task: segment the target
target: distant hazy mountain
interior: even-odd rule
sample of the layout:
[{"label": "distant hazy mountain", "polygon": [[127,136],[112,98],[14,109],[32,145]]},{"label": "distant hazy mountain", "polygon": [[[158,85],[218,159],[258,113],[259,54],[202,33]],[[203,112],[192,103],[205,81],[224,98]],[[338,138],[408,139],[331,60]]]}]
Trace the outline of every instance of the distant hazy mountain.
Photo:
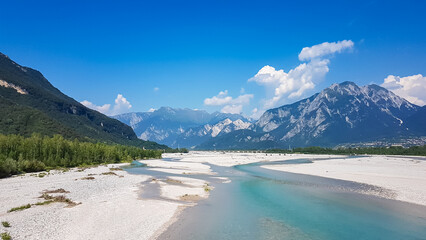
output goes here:
[{"label": "distant hazy mountain", "polygon": [[138,138],[130,127],[118,121],[86,107],[61,92],[49,83],[47,79],[39,72],[33,69],[21,66],[10,59],[5,55],[0,52],[0,133],[5,134],[16,134],[28,136],[35,132],[45,135],[61,134],[66,138],[76,138],[84,140],[94,140],[109,143],[115,143],[139,146],[143,146],[147,148],[164,148],[167,146],[162,146],[152,142],[143,141]]},{"label": "distant hazy mountain", "polygon": [[128,113],[115,116],[113,117],[127,124],[133,128],[135,132],[141,139],[155,141],[173,147],[192,147],[210,139],[217,137],[235,130],[244,129],[250,127],[250,120],[238,114],[228,114],[216,112],[211,114],[203,110],[181,109],[175,109],[168,107],[164,107],[152,112]]},{"label": "distant hazy mountain", "polygon": [[412,104],[384,88],[376,85],[369,85],[361,87],[352,82],[344,82],[340,84],[335,84],[308,98],[295,103],[268,110],[255,122],[247,129],[234,131],[202,143],[198,148],[207,149],[230,149],[267,148],[282,148],[308,146],[325,146],[330,147],[344,143],[371,141],[380,139],[416,136],[426,136],[426,108]]}]

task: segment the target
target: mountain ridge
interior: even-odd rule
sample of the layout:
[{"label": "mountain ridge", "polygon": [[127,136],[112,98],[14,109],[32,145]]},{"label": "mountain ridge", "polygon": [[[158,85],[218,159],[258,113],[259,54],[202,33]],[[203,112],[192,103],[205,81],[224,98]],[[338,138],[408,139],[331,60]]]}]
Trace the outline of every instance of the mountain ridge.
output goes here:
[{"label": "mountain ridge", "polygon": [[375,84],[360,87],[352,82],[347,81],[339,84],[334,84],[318,93],[294,103],[267,110],[261,117],[250,126],[248,130],[230,133],[202,144],[197,147],[201,149],[258,148],[286,148],[290,145],[303,147],[312,145],[330,147],[346,142],[367,141],[383,138],[389,138],[426,135],[426,131],[412,131],[413,126],[403,122],[414,116],[409,122],[425,122],[424,115],[415,116],[421,108],[396,95],[390,91]]},{"label": "mountain ridge", "polygon": [[36,131],[44,135],[60,134],[69,139],[77,138],[83,140],[99,141],[107,143],[115,143],[127,145],[142,146],[148,148],[164,148],[167,146],[162,146],[152,142],[143,141],[138,139],[132,129],[126,125],[114,119],[108,117],[94,110],[87,108],[72,98],[64,94],[58,89],[53,86],[40,72],[31,68],[22,66],[12,60],[4,54],[0,52],[0,133],[7,134],[17,134],[27,136]]},{"label": "mountain ridge", "polygon": [[244,127],[248,127],[251,120],[241,115],[216,112],[210,113],[204,110],[195,110],[187,108],[180,108],[162,107],[152,112],[135,112],[117,115],[113,117],[127,124],[133,128],[139,138],[152,140],[173,147],[194,147],[202,142],[224,133],[222,131],[227,132]]}]

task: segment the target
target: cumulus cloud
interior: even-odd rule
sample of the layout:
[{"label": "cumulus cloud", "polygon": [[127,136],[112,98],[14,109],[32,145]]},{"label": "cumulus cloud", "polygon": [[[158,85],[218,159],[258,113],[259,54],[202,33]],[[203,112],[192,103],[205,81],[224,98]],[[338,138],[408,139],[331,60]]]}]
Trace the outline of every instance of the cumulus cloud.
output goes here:
[{"label": "cumulus cloud", "polygon": [[263,67],[255,76],[248,80],[273,89],[274,95],[271,99],[266,99],[264,107],[265,109],[277,106],[282,100],[286,98],[294,100],[303,96],[306,91],[314,89],[317,83],[320,82],[329,71],[328,67],[330,60],[325,57],[330,57],[331,54],[338,53],[346,49],[351,49],[354,43],[350,40],[346,40],[342,41],[331,43],[327,42],[310,47],[303,48],[299,55],[299,60],[307,62],[301,64],[287,72],[281,69],[277,71],[275,68],[268,65]]},{"label": "cumulus cloud", "polygon": [[226,89],[225,91],[221,91],[217,96],[213,96],[212,98],[207,98],[204,100],[204,104],[210,106],[219,106],[229,104],[240,104],[244,105],[249,103],[251,98],[253,98],[253,94],[245,94],[241,95],[236,98],[235,99],[230,96],[228,96],[228,92]]},{"label": "cumulus cloud", "polygon": [[240,114],[242,111],[243,106],[241,105],[228,105],[224,106],[221,110],[222,114],[223,113]]},{"label": "cumulus cloud", "polygon": [[224,91],[220,91],[218,95],[211,98],[207,98],[204,100],[204,104],[210,106],[218,106],[230,103],[233,99],[231,96],[226,96],[228,95],[228,91],[226,90]]},{"label": "cumulus cloud", "polygon": [[426,103],[426,77],[420,74],[415,75],[402,77],[391,75],[385,78],[381,86],[386,88],[392,91],[396,94],[417,105],[424,106]]},{"label": "cumulus cloud", "polygon": [[99,106],[90,102],[86,100],[85,100],[80,103],[87,107],[95,110],[109,116],[115,115],[127,112],[132,106],[128,100],[121,94],[118,94],[114,104],[112,108],[111,109],[111,104],[105,104],[101,106]]},{"label": "cumulus cloud", "polygon": [[85,100],[80,103],[87,107],[95,110],[104,114],[106,114],[109,110],[111,106],[111,104],[105,104],[101,106],[98,106],[94,104],[93,103],[86,100]]},{"label": "cumulus cloud", "polygon": [[110,115],[115,115],[127,112],[132,106],[128,100],[127,102],[127,100],[122,94],[118,94],[117,98],[115,100],[115,104],[112,110],[112,114]]},{"label": "cumulus cloud", "polygon": [[241,113],[242,109],[244,105],[248,105],[253,97],[253,94],[245,94],[241,95],[236,98],[234,98],[230,96],[228,96],[228,92],[227,90],[217,93],[219,94],[210,98],[206,98],[203,103],[208,106],[224,106],[221,110],[221,112],[226,113]]},{"label": "cumulus cloud", "polygon": [[307,61],[315,58],[319,58],[328,55],[335,53],[339,53],[346,49],[348,49],[353,48],[354,44],[351,40],[345,40],[336,42],[328,43],[330,42],[325,42],[321,44],[315,45],[311,47],[307,47],[303,48],[299,55],[299,60],[302,61]]}]

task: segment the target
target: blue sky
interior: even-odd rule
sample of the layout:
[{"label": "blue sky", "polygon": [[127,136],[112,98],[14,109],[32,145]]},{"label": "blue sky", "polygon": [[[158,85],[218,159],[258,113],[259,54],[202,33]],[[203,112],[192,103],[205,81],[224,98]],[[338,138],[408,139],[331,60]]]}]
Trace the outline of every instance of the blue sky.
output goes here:
[{"label": "blue sky", "polygon": [[[422,95],[408,90],[401,82],[425,83],[426,67],[426,1],[418,1],[224,1],[89,1],[17,1],[2,1],[2,20],[0,24],[0,50],[20,64],[40,70],[51,83],[65,93],[79,101],[91,102],[92,107],[103,106],[109,114],[131,111],[144,111],[165,106],[228,111],[241,111],[250,116],[253,109],[258,109],[257,116],[266,108],[292,102],[308,96],[336,82],[353,81],[360,85],[373,83],[383,84],[385,78],[390,79],[386,86],[393,87],[404,97],[415,99],[420,106],[425,100]],[[328,72],[313,77],[312,85],[299,96],[287,97],[301,85],[278,96],[274,92],[287,81],[283,76],[279,77],[269,84],[261,84],[259,79],[252,79],[265,65],[286,72],[312,60],[300,60],[299,55],[302,49],[327,42],[339,44],[343,40],[352,41],[352,45],[318,58],[327,61]],[[273,104],[268,104],[274,96],[280,99]],[[212,101],[214,96],[225,101]],[[292,80],[296,82],[300,80],[296,77]]]}]

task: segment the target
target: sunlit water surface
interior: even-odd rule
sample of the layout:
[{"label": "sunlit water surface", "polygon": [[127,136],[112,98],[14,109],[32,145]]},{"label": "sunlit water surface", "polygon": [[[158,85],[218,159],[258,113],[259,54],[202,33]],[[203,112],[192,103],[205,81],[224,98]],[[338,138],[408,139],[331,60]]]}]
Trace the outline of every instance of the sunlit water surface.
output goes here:
[{"label": "sunlit water surface", "polygon": [[[365,190],[381,192],[385,190],[369,185],[298,174],[294,174],[264,169],[259,166],[267,163],[260,163],[241,165],[231,168],[211,166],[218,175],[228,177],[232,183],[219,183],[218,180],[205,175],[191,176],[210,181],[215,188],[208,199],[199,202],[197,206],[186,209],[180,216],[178,221],[171,225],[167,231],[161,235],[159,239],[315,239],[426,239],[426,207],[362,194]],[[131,168],[126,171],[137,174],[148,174],[158,177],[164,177],[174,175],[153,171],[148,168]],[[288,162],[279,162],[279,164],[310,164],[305,159]],[[156,195],[147,193],[147,197]]]}]

